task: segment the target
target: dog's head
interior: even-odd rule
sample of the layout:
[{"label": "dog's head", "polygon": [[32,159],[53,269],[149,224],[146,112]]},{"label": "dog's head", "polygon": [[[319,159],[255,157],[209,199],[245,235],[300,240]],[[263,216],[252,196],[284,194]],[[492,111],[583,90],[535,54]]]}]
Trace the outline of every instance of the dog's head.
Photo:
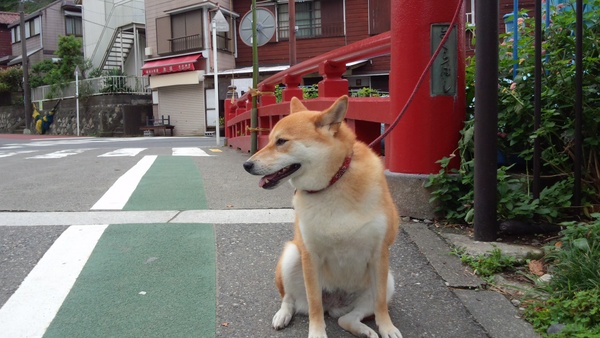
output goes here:
[{"label": "dog's head", "polygon": [[263,175],[258,185],[265,189],[273,189],[285,181],[290,180],[296,189],[307,190],[315,190],[327,185],[332,176],[338,169],[341,162],[351,152],[355,139],[355,134],[343,123],[348,107],[348,96],[343,96],[338,99],[327,109],[323,111],[309,111],[298,99],[293,98],[290,103],[290,114],[279,121],[270,132],[268,144],[245,162],[244,167],[247,172],[254,175]]}]

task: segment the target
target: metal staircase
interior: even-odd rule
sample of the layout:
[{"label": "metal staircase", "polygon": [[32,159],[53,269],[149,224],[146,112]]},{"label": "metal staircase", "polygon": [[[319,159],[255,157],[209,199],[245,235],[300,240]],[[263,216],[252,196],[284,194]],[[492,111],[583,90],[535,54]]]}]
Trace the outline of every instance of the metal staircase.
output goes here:
[{"label": "metal staircase", "polygon": [[127,59],[133,47],[134,43],[134,31],[125,30],[120,28],[116,30],[110,45],[110,49],[108,49],[102,64],[102,69],[105,71],[109,71],[113,69],[121,69],[123,65]]}]

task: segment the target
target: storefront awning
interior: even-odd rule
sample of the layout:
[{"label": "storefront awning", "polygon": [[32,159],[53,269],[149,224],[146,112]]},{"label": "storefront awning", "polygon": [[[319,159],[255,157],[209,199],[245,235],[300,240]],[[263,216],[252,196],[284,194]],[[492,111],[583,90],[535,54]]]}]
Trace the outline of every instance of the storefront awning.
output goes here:
[{"label": "storefront awning", "polygon": [[150,61],[146,62],[142,67],[142,75],[153,75],[189,71],[198,70],[202,70],[200,65],[199,60],[202,56],[200,52],[199,54],[189,55],[158,60]]}]

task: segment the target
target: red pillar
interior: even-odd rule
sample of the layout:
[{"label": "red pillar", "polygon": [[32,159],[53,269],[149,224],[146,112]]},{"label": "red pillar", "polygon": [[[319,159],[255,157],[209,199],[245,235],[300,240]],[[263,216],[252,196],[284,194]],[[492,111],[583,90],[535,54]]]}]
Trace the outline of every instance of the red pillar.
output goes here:
[{"label": "red pillar", "polygon": [[[465,116],[465,52],[464,5],[454,28],[455,36],[454,44],[447,43],[446,46],[456,52],[454,60],[438,64],[437,70],[428,72],[419,90],[401,120],[386,141],[386,157],[387,167],[391,172],[419,174],[438,173],[440,166],[435,162],[445,156],[449,156],[456,148]],[[397,116],[406,103],[441,38],[440,31],[444,32],[443,24],[447,25],[451,23],[459,1],[455,0],[437,1],[405,0],[403,1],[391,1],[391,41],[392,45],[390,81],[391,115]],[[449,50],[443,50],[437,58],[447,58]],[[438,43],[432,47],[432,34]],[[455,168],[459,164],[457,159],[452,164]],[[452,63],[455,71],[446,67]],[[448,90],[453,84],[456,90]]]}]

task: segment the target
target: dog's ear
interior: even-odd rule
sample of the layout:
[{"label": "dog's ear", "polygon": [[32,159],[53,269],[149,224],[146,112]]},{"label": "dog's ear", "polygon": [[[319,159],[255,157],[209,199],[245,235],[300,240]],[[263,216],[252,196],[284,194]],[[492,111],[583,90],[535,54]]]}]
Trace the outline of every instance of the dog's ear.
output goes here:
[{"label": "dog's ear", "polygon": [[292,114],[300,111],[304,111],[308,110],[297,97],[293,97],[290,102],[290,114]]},{"label": "dog's ear", "polygon": [[331,107],[322,112],[317,122],[317,126],[320,127],[329,126],[329,129],[336,133],[339,129],[342,122],[343,122],[347,112],[348,106],[348,96],[344,95],[339,98],[335,101]]}]

